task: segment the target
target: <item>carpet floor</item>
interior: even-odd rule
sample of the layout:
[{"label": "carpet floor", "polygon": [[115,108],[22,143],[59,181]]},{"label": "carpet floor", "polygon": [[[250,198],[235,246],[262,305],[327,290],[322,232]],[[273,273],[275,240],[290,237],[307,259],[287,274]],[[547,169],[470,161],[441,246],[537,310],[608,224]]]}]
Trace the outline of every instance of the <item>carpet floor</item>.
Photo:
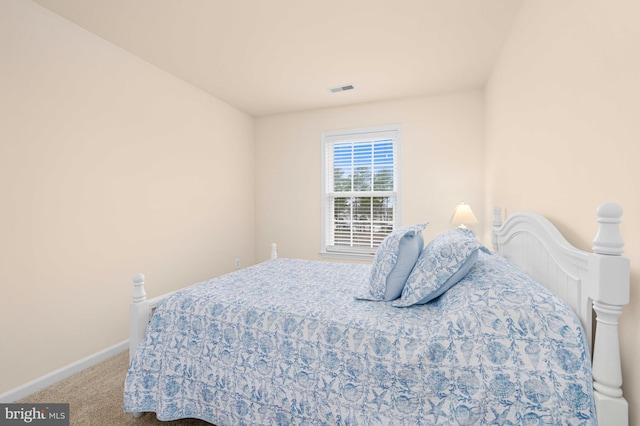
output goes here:
[{"label": "carpet floor", "polygon": [[128,366],[128,352],[125,351],[94,366],[16,402],[21,403],[70,403],[70,426],[147,426],[151,425],[202,426],[212,424],[196,419],[187,419],[164,422],[158,421],[154,413],[146,413],[140,418],[133,418],[132,413],[125,413],[123,409],[123,393],[125,376]]}]

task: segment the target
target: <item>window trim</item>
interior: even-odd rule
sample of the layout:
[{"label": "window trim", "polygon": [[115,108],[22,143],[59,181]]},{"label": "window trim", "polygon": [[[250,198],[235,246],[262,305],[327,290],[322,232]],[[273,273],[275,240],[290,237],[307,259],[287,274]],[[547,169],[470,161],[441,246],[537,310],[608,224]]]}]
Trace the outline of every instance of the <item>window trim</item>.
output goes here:
[{"label": "window trim", "polygon": [[330,221],[327,215],[327,186],[328,182],[327,175],[327,165],[328,146],[337,141],[353,141],[371,139],[372,134],[388,133],[393,134],[394,144],[394,176],[396,204],[394,208],[394,218],[393,229],[397,229],[401,223],[401,186],[400,175],[401,141],[402,131],[400,125],[386,125],[328,131],[321,132],[321,224],[320,255],[324,258],[358,260],[371,261],[375,254],[376,248],[358,247],[348,247],[340,248],[333,246],[327,247],[327,227]]}]

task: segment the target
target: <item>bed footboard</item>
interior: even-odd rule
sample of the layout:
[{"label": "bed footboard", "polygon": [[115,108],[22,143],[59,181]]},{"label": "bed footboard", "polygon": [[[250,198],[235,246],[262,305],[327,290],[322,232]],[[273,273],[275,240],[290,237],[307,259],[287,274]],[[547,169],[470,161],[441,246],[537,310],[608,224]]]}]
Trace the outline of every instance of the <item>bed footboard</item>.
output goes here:
[{"label": "bed footboard", "polygon": [[130,305],[130,319],[129,342],[129,362],[131,362],[136,349],[144,334],[148,322],[150,318],[150,307],[149,302],[146,298],[146,293],[144,287],[144,274],[136,274],[133,278],[133,282],[134,288],[132,298]]},{"label": "bed footboard", "polygon": [[[146,329],[153,314],[156,308],[161,301],[168,296],[176,292],[175,291],[149,299],[146,298],[145,283],[145,276],[140,273],[133,276],[133,284],[134,288],[130,308],[129,350],[129,362],[130,364],[137,350],[138,346],[145,336]],[[277,247],[274,242],[270,248],[270,259],[275,259],[278,257],[277,252]],[[140,412],[133,412],[134,418],[139,418],[144,414]]]},{"label": "bed footboard", "polygon": [[[174,293],[172,292],[149,299],[146,298],[145,283],[145,276],[142,274],[136,274],[133,278],[133,284],[134,288],[132,298],[130,305],[130,319],[129,342],[129,362],[131,362],[139,344],[144,337],[147,326],[158,304],[166,297]],[[270,259],[275,259],[278,257],[277,252],[277,247],[274,242],[270,248]]]},{"label": "bed footboard", "polygon": [[147,326],[156,307],[166,297],[174,293],[172,292],[153,298],[147,300],[144,285],[145,276],[142,274],[136,274],[133,278],[134,291],[130,305],[130,320],[129,343],[129,362],[131,362],[139,344],[144,337]]}]

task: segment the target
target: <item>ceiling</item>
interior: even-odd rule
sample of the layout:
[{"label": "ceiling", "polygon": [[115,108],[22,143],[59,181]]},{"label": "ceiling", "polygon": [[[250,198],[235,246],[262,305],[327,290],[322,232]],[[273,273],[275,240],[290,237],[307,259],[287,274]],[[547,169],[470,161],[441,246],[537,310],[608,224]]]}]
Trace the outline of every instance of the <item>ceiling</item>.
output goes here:
[{"label": "ceiling", "polygon": [[[32,0],[67,19],[177,77],[254,116],[414,96],[421,96],[483,87],[514,21],[522,0]],[[330,87],[352,84],[355,90],[331,93]]]}]

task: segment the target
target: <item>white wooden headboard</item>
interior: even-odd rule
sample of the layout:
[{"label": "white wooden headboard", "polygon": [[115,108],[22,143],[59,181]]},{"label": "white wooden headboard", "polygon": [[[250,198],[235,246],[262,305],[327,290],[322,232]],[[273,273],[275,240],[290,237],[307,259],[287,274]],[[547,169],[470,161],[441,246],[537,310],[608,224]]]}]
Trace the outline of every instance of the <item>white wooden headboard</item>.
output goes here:
[{"label": "white wooden headboard", "polygon": [[599,425],[628,425],[628,405],[622,394],[622,379],[618,332],[618,319],[622,312],[622,306],[629,303],[629,282],[630,278],[629,259],[622,256],[624,243],[619,230],[623,208],[614,203],[604,203],[597,210],[598,231],[593,243],[593,252],[580,250],[571,245],[547,219],[537,213],[523,212],[513,214],[502,224],[500,208],[494,209],[492,240],[494,250],[509,259],[542,285],[556,293],[574,309],[583,324],[592,352],[592,364],[594,389]]}]

